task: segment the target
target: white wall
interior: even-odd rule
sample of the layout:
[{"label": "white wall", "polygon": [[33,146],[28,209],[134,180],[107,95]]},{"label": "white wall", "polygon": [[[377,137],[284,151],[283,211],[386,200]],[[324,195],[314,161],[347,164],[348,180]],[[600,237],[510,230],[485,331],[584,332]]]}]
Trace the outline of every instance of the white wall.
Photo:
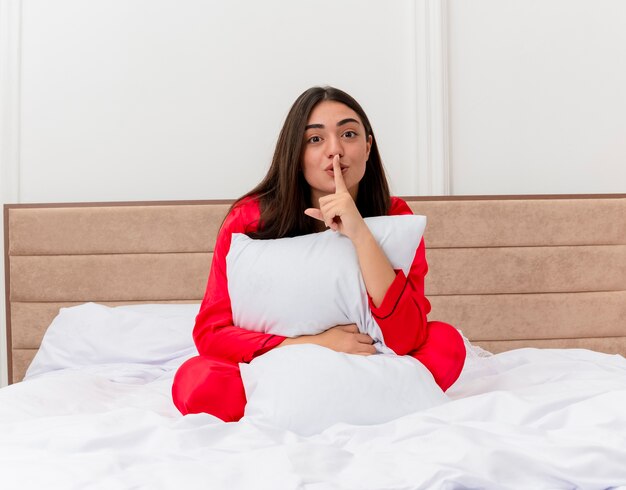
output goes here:
[{"label": "white wall", "polygon": [[[19,155],[19,116],[18,112],[19,90],[19,29],[14,28],[19,25],[20,11],[18,2],[0,0],[0,203],[16,202],[19,200],[18,193]],[[5,295],[4,280],[4,253],[0,264],[0,386],[7,385],[7,359]],[[4,251],[4,225],[0,229],[0,241],[3,245]]]},{"label": "white wall", "polygon": [[413,23],[411,1],[387,2],[372,0],[297,2],[274,0],[258,1],[128,0],[109,1],[27,0],[23,2],[21,166],[20,197],[22,201],[85,201],[98,200],[231,198],[243,194],[261,179],[268,166],[277,134],[291,103],[304,89],[317,84],[333,84],[354,94],[371,114],[398,192],[410,193],[414,188],[412,135],[415,131],[415,110],[403,102],[412,85],[414,49],[410,42]]},{"label": "white wall", "polygon": [[449,62],[451,158],[451,186],[453,194],[602,193],[626,193],[626,1],[616,0],[451,0],[449,7]]},{"label": "white wall", "polygon": [[[454,194],[626,192],[626,98],[621,87],[626,86],[626,33],[626,4],[620,0],[355,0],[300,2],[285,0],[91,0],[0,0],[0,102],[3,106],[0,133],[0,199],[4,202],[34,202],[235,198],[256,184],[266,171],[279,128],[293,99],[310,85],[331,84],[350,92],[360,101],[372,120],[395,194]],[[6,378],[4,335],[0,332],[0,383]]]}]

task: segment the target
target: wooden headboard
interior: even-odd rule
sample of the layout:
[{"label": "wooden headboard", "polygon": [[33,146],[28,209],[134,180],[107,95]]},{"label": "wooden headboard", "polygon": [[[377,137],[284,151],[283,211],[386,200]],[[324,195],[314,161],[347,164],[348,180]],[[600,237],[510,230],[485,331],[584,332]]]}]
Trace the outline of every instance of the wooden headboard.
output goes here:
[{"label": "wooden headboard", "polygon": [[[525,346],[546,347],[579,347],[626,355],[626,195],[405,197],[415,213],[429,217],[425,237],[429,270],[426,280],[426,293],[433,307],[429,318],[449,322],[461,329],[472,341],[494,352]],[[61,307],[92,301],[110,305],[163,302],[199,302],[203,296],[216,235],[231,201],[93,203],[8,205],[4,206],[7,332],[9,382],[20,381],[39,346],[45,330]]]}]

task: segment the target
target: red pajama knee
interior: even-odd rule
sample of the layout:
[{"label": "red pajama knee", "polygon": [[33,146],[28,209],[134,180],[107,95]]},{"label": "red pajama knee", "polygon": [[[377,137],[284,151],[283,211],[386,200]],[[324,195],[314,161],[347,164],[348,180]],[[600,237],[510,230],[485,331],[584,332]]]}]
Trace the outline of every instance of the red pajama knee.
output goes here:
[{"label": "red pajama knee", "polygon": [[175,405],[183,415],[194,413],[208,413],[220,418],[226,422],[237,421],[243,416],[246,403],[245,393],[238,364],[207,356],[197,356],[188,360],[180,366],[174,378],[172,389],[172,394]]},{"label": "red pajama knee", "polygon": [[456,381],[462,370],[465,360],[466,355],[465,346],[462,337],[456,328],[446,323],[438,321],[432,321],[427,323],[428,333],[427,338],[424,344],[417,349],[408,353],[413,357],[422,363],[432,374],[437,384],[445,391]]}]

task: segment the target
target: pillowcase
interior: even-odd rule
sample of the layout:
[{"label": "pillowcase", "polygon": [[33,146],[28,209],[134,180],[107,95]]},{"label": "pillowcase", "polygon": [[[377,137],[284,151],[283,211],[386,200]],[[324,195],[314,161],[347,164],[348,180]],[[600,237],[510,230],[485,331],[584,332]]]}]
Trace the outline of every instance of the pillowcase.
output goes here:
[{"label": "pillowcase", "polygon": [[[331,229],[323,232],[296,237],[270,240],[254,240],[243,234],[233,234],[229,252],[226,257],[228,285],[234,324],[250,330],[292,337],[317,334],[337,325],[356,323],[361,332],[369,334],[375,341],[379,352],[393,352],[382,343],[383,337],[378,325],[372,316],[355,249],[350,239]],[[366,223],[395,270],[400,269],[408,274],[426,225],[426,217],[418,215],[402,215],[365,218]]]},{"label": "pillowcase", "polygon": [[183,358],[197,354],[192,338],[192,332],[199,305],[195,304],[133,305],[110,307],[94,303],[87,303],[80,305],[61,309],[48,328],[37,353],[27,371],[25,379],[52,371],[70,368],[121,363],[160,366],[177,366]]},{"label": "pillowcase", "polygon": [[276,348],[246,364],[239,364],[247,398],[244,416],[254,421],[289,430],[301,435],[307,436],[318,433],[338,423],[357,425],[370,425],[383,423],[414,412],[445,403],[449,399],[437,385],[428,369],[413,357],[382,354],[364,356],[341,353],[313,344],[302,344]]}]

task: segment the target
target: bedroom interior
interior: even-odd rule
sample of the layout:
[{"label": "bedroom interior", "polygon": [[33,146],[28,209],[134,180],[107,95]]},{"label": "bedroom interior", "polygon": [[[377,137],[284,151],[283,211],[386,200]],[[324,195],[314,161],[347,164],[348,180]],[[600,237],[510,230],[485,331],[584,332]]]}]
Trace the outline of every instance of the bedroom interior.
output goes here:
[{"label": "bedroom interior", "polygon": [[[363,489],[438,488],[626,488],[626,179],[626,65],[620,62],[626,42],[626,4],[620,0],[556,0],[549,2],[479,0],[344,0],[340,2],[141,0],[122,2],[54,0],[1,0],[0,5],[0,199],[3,209],[0,303],[0,488],[207,488]],[[277,388],[259,379],[263,364],[249,363],[250,410],[241,422],[225,424],[207,413],[182,417],[171,402],[172,373],[195,350],[190,332],[205,289],[215,237],[231,202],[254,186],[264,174],[289,104],[305,87],[332,84],[360,100],[371,119],[394,196],[404,196],[414,213],[426,216],[427,296],[433,307],[428,319],[447,321],[463,332],[468,357],[460,378],[446,393],[445,401],[398,417],[382,410],[382,423],[358,424],[351,417],[332,424],[305,398],[278,408],[261,395]],[[331,398],[355,404],[352,393],[329,382]]]}]

